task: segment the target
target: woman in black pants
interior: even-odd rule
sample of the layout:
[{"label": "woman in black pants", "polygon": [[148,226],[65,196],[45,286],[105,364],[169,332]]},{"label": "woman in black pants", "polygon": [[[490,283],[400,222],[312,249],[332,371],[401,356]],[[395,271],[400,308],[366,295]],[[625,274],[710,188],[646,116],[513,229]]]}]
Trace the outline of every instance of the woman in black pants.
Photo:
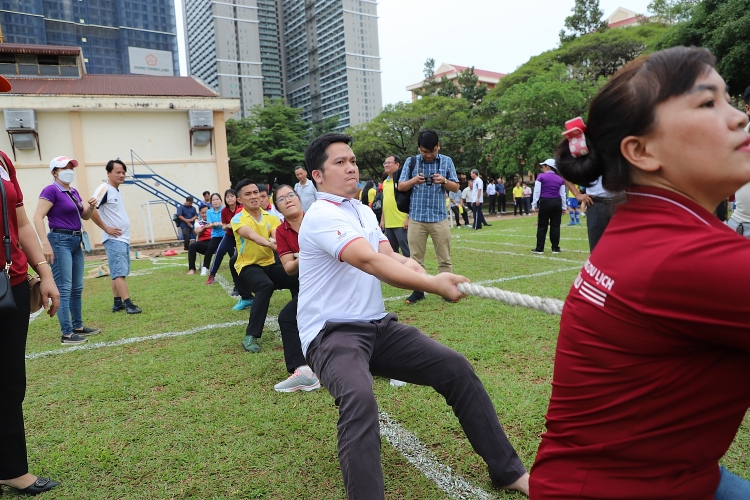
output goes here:
[{"label": "woman in black pants", "polygon": [[[59,306],[60,296],[55,284],[51,268],[45,259],[36,234],[24,210],[22,193],[16,178],[15,169],[7,155],[0,152],[0,177],[2,205],[0,217],[0,261],[4,272],[7,263],[12,262],[8,271],[10,289],[6,292],[14,297],[15,307],[0,313],[3,346],[0,350],[0,443],[0,485],[13,487],[23,494],[34,495],[50,490],[60,483],[30,474],[28,468],[22,406],[26,390],[25,352],[30,310],[30,289],[26,279],[29,262],[41,278],[41,290],[44,308],[52,301],[47,310],[50,317],[54,316]],[[10,84],[0,76],[0,91],[9,92]],[[9,242],[3,245],[2,238],[9,236]],[[6,276],[0,276],[1,280],[7,280]]]},{"label": "woman in black pants", "polygon": [[194,224],[194,228],[196,235],[196,241],[189,245],[188,261],[189,267],[188,275],[192,275],[196,273],[196,268],[195,264],[197,254],[201,254],[205,255],[209,249],[211,241],[211,227],[206,218],[208,207],[202,206],[199,213],[199,217]]},{"label": "woman in black pants", "polygon": [[[279,312],[278,318],[287,370],[291,375],[285,380],[275,385],[274,389],[279,392],[311,391],[320,388],[320,382],[307,363],[303,354],[297,323],[297,294],[293,292],[292,300]],[[278,254],[285,271],[288,275],[298,279],[299,269],[299,253],[298,234],[304,215],[299,198],[291,187],[287,185],[281,185],[275,189],[273,197],[275,208],[286,218],[276,230],[276,241]]]},{"label": "woman in black pants", "polygon": [[548,225],[550,232],[550,239],[552,247],[552,253],[560,253],[559,243],[560,239],[560,227],[562,214],[566,209],[566,196],[564,179],[557,172],[554,159],[549,159],[541,164],[543,173],[538,176],[535,185],[533,195],[533,206],[538,209],[538,219],[537,240],[536,247],[530,251],[536,254],[543,254]]}]

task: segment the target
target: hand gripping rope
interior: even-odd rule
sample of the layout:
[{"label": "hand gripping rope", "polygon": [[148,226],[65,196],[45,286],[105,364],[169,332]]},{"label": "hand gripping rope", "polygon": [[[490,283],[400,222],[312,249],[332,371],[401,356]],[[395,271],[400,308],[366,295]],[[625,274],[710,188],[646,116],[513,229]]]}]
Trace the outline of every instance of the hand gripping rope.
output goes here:
[{"label": "hand gripping rope", "polygon": [[564,302],[556,299],[537,297],[499,289],[491,287],[486,287],[470,283],[459,283],[457,286],[458,290],[467,295],[472,295],[484,298],[489,298],[512,305],[525,307],[538,310],[553,315],[561,315],[564,304]]}]

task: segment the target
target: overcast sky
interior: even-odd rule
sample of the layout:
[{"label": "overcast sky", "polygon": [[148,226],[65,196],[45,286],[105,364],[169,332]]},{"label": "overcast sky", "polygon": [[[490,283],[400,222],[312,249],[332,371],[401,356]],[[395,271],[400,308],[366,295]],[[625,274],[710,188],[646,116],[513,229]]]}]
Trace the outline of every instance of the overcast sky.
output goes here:
[{"label": "overcast sky", "polygon": [[[559,41],[558,33],[563,28],[565,16],[569,16],[575,0],[429,0],[379,0],[378,13],[383,96],[383,105],[411,99],[405,87],[422,80],[424,63],[427,58],[435,58],[436,68],[443,62],[503,73],[510,73],[532,56],[556,47]],[[650,0],[599,0],[606,18],[620,6],[644,14]],[[182,32],[182,17],[181,0],[176,0],[178,33]],[[181,74],[186,75],[183,42],[182,36],[178,36],[181,53]]]}]

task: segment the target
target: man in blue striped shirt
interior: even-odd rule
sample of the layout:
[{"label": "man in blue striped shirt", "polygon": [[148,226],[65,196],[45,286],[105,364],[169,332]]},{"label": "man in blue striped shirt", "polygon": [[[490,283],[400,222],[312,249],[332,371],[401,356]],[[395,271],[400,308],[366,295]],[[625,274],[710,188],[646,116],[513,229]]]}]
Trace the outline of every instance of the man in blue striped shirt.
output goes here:
[{"label": "man in blue striped shirt", "polygon": [[[398,186],[400,192],[412,190],[409,215],[408,241],[412,256],[423,268],[428,234],[431,237],[439,263],[438,272],[452,272],[452,265],[450,255],[450,228],[445,198],[447,191],[454,192],[458,191],[459,185],[455,167],[450,157],[439,154],[440,146],[438,134],[432,130],[422,130],[418,137],[418,149],[420,154],[407,160],[402,170]],[[424,292],[416,291],[405,301],[408,305],[424,299]]]}]

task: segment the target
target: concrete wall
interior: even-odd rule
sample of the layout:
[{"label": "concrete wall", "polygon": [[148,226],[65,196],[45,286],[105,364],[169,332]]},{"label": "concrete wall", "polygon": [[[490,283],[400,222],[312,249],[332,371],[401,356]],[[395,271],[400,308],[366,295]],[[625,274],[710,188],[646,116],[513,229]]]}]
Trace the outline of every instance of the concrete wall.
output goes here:
[{"label": "concrete wall", "polygon": [[[139,156],[158,174],[198,197],[205,190],[221,193],[230,186],[225,127],[225,114],[231,115],[234,110],[214,111],[214,130],[213,153],[208,146],[194,147],[191,155],[187,110],[178,110],[76,111],[36,110],[39,130],[42,161],[36,150],[16,150],[15,166],[24,195],[26,209],[29,219],[33,217],[41,190],[53,180],[49,170],[49,161],[54,157],[63,155],[79,159],[76,180],[73,185],[81,194],[85,201],[106,178],[105,166],[107,161],[120,157],[132,172],[131,149]],[[131,243],[143,243],[146,239],[142,206],[158,198],[134,185],[123,185],[121,189],[131,223]],[[151,206],[155,240],[175,240],[175,230],[170,216],[175,210],[171,205],[168,212],[162,204]],[[85,225],[94,244],[101,243],[101,230],[88,220]],[[0,148],[13,160],[13,153],[7,134],[0,134]],[[135,161],[135,173],[148,173],[147,169]],[[0,114],[4,108],[19,107],[0,101]],[[156,181],[146,181],[153,185]]]}]

